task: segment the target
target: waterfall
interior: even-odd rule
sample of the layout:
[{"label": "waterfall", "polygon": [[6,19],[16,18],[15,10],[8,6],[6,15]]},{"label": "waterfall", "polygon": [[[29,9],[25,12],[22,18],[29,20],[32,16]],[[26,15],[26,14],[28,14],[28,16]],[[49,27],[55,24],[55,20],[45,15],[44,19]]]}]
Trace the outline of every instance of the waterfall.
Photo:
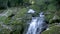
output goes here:
[{"label": "waterfall", "polygon": [[[41,34],[41,32],[47,28],[47,24],[46,24],[45,20],[44,16],[45,17],[43,12],[41,12],[40,14],[39,12],[39,17],[32,17],[32,19],[27,32],[26,34]],[[33,12],[33,11],[32,10],[32,12]]]}]

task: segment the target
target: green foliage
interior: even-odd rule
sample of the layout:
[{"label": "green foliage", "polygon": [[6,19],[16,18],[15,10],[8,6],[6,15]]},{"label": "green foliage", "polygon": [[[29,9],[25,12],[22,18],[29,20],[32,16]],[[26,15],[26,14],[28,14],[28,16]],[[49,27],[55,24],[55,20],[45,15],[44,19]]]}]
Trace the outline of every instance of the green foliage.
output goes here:
[{"label": "green foliage", "polygon": [[1,29],[0,34],[9,34],[10,32],[10,30],[8,29]]},{"label": "green foliage", "polygon": [[37,5],[43,5],[45,0],[35,0]]},{"label": "green foliage", "polygon": [[54,4],[50,4],[49,3],[48,8],[47,10],[52,11],[56,11],[56,6],[52,5]]},{"label": "green foliage", "polygon": [[[2,10],[4,7],[6,10],[5,11],[7,11],[4,13],[4,11],[2,12],[3,14],[7,14],[5,16],[0,16],[0,22],[2,22],[2,25],[6,25],[6,27],[8,26],[9,27],[10,25],[11,29],[12,29],[12,31],[10,29],[5,28],[3,26],[1,26],[1,24],[0,25],[1,27],[0,27],[1,31],[0,31],[0,34],[22,34],[27,24],[27,21],[31,20],[32,17],[33,15],[34,17],[38,16],[40,12],[42,11],[46,13],[46,12],[50,12],[50,14],[45,14],[45,17],[47,21],[49,21],[49,23],[60,22],[60,19],[59,18],[60,18],[60,7],[59,6],[60,6],[59,2],[60,2],[59,0],[0,0],[0,7]],[[51,30],[45,31],[43,32],[43,34],[60,34],[60,32],[59,31],[60,29],[59,29],[60,27],[57,27],[57,26],[51,27]],[[23,7],[22,9],[21,6],[23,6],[23,5],[27,5],[29,8],[33,9],[34,11],[37,11],[34,14],[27,14],[28,9]],[[59,16],[59,18],[54,20],[52,19],[54,17],[54,15],[56,15]],[[14,7],[17,6],[16,8],[16,10],[15,10],[15,8],[11,8],[10,9],[8,8],[8,9],[6,9],[7,7]],[[12,14],[14,14],[14,16],[11,16]],[[18,8],[19,5],[20,7]],[[15,11],[17,11],[15,12]],[[6,13],[6,12],[8,12]],[[57,21],[57,20],[59,20]],[[56,32],[58,32],[56,33]],[[29,5],[29,6],[28,5]],[[53,25],[52,25],[53,26]],[[3,27],[3,28],[2,28]]]},{"label": "green foliage", "polygon": [[17,19],[18,18],[25,16],[27,12],[27,9],[25,8],[21,8],[23,9],[16,10],[18,11],[16,15]]},{"label": "green foliage", "polygon": [[40,10],[39,6],[35,5],[32,5],[29,7],[38,12],[39,10],[40,12]]},{"label": "green foliage", "polygon": [[54,26],[50,27],[50,29],[43,32],[41,33],[44,34],[60,34],[60,26]]},{"label": "green foliage", "polygon": [[29,0],[23,0],[25,4],[26,3],[29,3]]},{"label": "green foliage", "polygon": [[[7,9],[3,12],[3,14],[6,14],[2,16],[0,16],[0,22],[2,22],[2,23],[0,23],[1,26],[1,29],[3,27],[4,29],[1,30],[1,32],[0,32],[1,34],[9,34],[12,33],[12,34],[17,34],[18,33],[18,34],[22,34],[22,32],[24,31],[24,27],[26,27],[27,24],[26,23],[29,19],[31,19],[31,17],[29,17],[26,15],[27,14],[27,9],[26,8],[22,8],[22,9],[21,8],[18,8],[18,10],[16,9],[16,11],[14,11],[15,8],[13,9],[11,8],[10,9]],[[10,17],[10,15],[15,14],[14,16]],[[11,30],[10,29],[6,29],[11,27]],[[8,27],[5,29],[5,27]],[[19,19],[20,17],[21,19]],[[2,33],[3,31],[4,33]],[[5,12],[5,11],[7,11]],[[5,16],[5,15],[7,15]],[[14,17],[12,18],[12,17]],[[13,19],[13,18],[15,18]],[[3,25],[5,25],[3,26]],[[11,31],[11,30],[13,30]],[[16,12],[16,13],[15,13]],[[2,24],[2,25],[1,25]]]},{"label": "green foliage", "polygon": [[1,16],[0,18],[0,22],[4,21],[6,18],[5,16]]},{"label": "green foliage", "polygon": [[22,32],[21,32],[23,28],[21,25],[13,25],[13,30],[9,33],[12,34],[22,34]]}]

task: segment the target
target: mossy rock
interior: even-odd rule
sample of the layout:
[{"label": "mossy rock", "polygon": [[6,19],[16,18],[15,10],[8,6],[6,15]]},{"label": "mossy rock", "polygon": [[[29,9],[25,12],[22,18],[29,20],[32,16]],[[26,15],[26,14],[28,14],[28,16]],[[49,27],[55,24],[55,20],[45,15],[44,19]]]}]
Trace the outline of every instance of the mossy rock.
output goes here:
[{"label": "mossy rock", "polygon": [[0,31],[0,34],[10,34],[10,31],[8,29],[4,29]]},{"label": "mossy rock", "polygon": [[52,20],[52,18],[49,22],[50,24],[55,23],[59,23],[60,21],[60,19],[58,19]]},{"label": "mossy rock", "polygon": [[54,26],[50,27],[50,29],[43,32],[41,33],[44,34],[60,34],[60,26]]},{"label": "mossy rock", "polygon": [[49,22],[50,24],[55,23],[59,23],[60,21],[60,17],[58,16],[54,16],[53,18],[49,20]]},{"label": "mossy rock", "polygon": [[17,18],[19,18],[25,16],[28,10],[25,8],[23,8],[19,10],[18,11],[15,16]]},{"label": "mossy rock", "polygon": [[10,34],[11,30],[5,27],[1,26],[1,23],[0,26],[0,34]]},{"label": "mossy rock", "polygon": [[21,32],[23,28],[22,27],[21,25],[13,25],[13,30],[9,33],[12,34],[21,34],[23,32]]}]

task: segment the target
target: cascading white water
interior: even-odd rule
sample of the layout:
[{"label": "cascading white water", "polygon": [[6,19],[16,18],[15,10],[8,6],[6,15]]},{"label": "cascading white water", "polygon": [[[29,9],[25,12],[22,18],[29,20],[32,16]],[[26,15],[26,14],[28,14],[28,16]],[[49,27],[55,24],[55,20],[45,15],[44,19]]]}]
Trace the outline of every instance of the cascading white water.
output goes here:
[{"label": "cascading white water", "polygon": [[36,32],[37,22],[37,18],[32,18],[32,20],[28,29],[28,30],[27,34],[35,34]]},{"label": "cascading white water", "polygon": [[45,21],[43,12],[42,11],[39,15],[39,17],[33,17],[28,29],[27,33],[25,34],[41,34],[41,33],[45,28],[46,30],[47,25]]}]

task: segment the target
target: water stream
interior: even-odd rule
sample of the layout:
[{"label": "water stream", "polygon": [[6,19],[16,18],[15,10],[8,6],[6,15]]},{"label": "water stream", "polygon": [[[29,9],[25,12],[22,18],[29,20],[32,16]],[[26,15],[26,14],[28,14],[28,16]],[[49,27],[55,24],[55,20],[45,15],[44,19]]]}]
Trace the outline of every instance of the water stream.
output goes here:
[{"label": "water stream", "polygon": [[[26,34],[41,34],[41,32],[47,28],[47,23],[45,21],[45,17],[43,12],[40,12],[39,17],[32,17],[32,19],[27,32]],[[31,12],[33,12],[32,10]]]}]

